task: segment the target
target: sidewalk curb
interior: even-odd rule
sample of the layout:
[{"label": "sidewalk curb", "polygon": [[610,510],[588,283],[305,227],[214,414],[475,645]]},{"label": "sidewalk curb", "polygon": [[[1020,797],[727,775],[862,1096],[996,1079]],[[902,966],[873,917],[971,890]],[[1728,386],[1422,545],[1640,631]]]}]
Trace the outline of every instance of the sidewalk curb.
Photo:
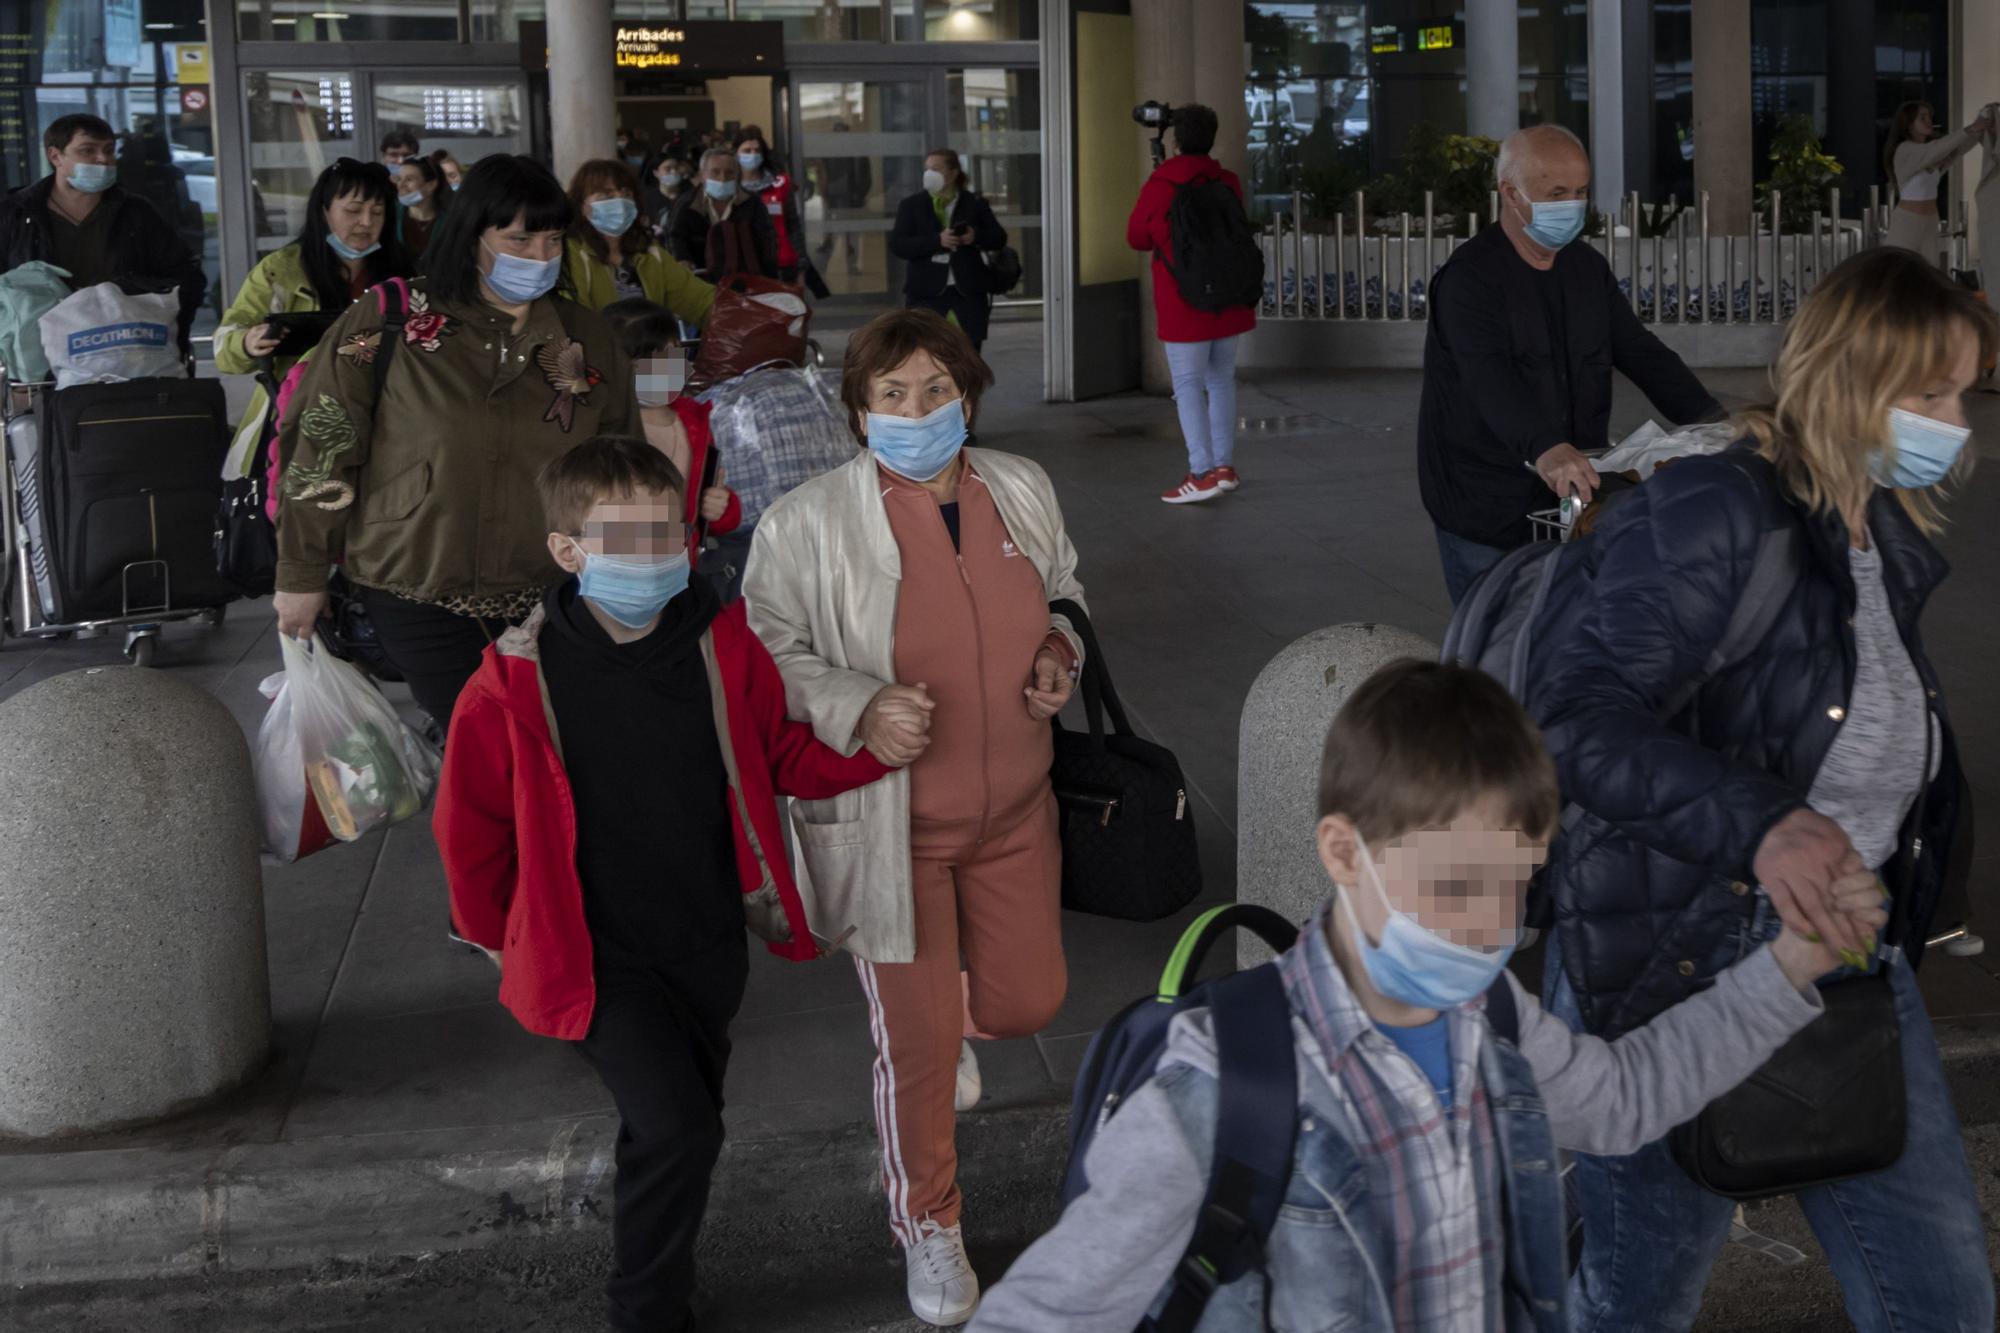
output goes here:
[{"label": "sidewalk curb", "polygon": [[[0,1157],[0,1285],[20,1287],[292,1268],[480,1247],[528,1229],[608,1228],[616,1117],[596,1115],[558,1121],[236,1146],[217,1150],[107,1150]],[[834,1131],[729,1140],[719,1163],[711,1214],[753,1209],[779,1225],[777,1212],[823,1216],[828,1198],[879,1199],[879,1164],[872,1126],[860,1124]],[[1049,1102],[981,1112],[961,1122],[961,1141],[981,1140],[980,1167],[1016,1171],[1022,1161],[1047,1162],[1047,1186],[1053,1193],[1066,1143],[1067,1106]]]},{"label": "sidewalk curb", "polygon": [[[103,1150],[0,1157],[0,1285],[26,1286],[293,1268],[476,1248],[534,1229],[608,1227],[616,1117],[595,1116],[444,1131],[341,1137],[197,1150]],[[754,1215],[765,1234],[783,1234],[788,1219],[811,1226],[880,1189],[873,1126],[857,1123],[838,1130],[730,1139],[718,1168],[710,1216]],[[1067,1105],[1049,1102],[978,1111],[959,1122],[964,1175],[1009,1179],[1017,1191],[1054,1193],[1067,1143]],[[2000,1062],[2000,1014],[1939,1023],[1938,1044],[1968,1124],[1983,1123],[1985,1115],[1969,1114]]]}]

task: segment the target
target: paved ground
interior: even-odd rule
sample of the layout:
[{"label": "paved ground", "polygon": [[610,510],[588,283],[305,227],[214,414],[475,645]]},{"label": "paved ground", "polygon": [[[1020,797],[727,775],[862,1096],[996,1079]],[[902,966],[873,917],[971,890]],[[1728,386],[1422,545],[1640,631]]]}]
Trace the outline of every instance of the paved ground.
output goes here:
[{"label": "paved ground", "polygon": [[[105,1278],[180,1271],[198,1276],[0,1291],[0,1326],[56,1329],[572,1329],[590,1326],[602,1259],[607,1099],[580,1060],[556,1044],[527,1036],[494,1003],[491,965],[445,947],[443,880],[426,826],[418,822],[267,875],[275,1038],[271,1069],[228,1106],[143,1131],[34,1150],[0,1144],[0,1223],[9,1198],[75,1198],[77,1181],[144,1180],[148,1170],[241,1181],[247,1162],[292,1180],[356,1157],[443,1162],[324,1219],[340,1254],[377,1257],[272,1275],[243,1270],[310,1259],[314,1234],[259,1252],[232,1245],[225,1190],[184,1244],[104,1265]],[[1414,372],[1254,376],[1242,392],[1244,491],[1216,505],[1173,510],[1153,498],[1184,466],[1170,402],[1131,396],[1078,405],[1039,404],[1039,342],[1033,326],[1003,326],[988,348],[1002,380],[978,422],[981,442],[1041,459],[1061,493],[1104,645],[1135,723],[1179,752],[1195,793],[1209,901],[1232,896],[1238,710],[1256,671],[1293,637],[1332,622],[1383,620],[1437,637],[1448,609],[1414,482]],[[857,987],[845,964],[786,965],[758,959],[729,1077],[731,1138],[704,1255],[715,1328],[753,1330],[901,1328],[900,1269],[870,1194],[868,1040]],[[1147,988],[1185,917],[1148,927],[1070,916],[1071,998],[1046,1034],[983,1048],[989,1106],[964,1129],[969,1233],[980,1269],[991,1277],[1053,1214],[1063,1100],[1089,1033],[1121,1003]],[[1959,567],[1926,619],[1976,786],[2000,780],[2000,707],[1990,682],[2000,634],[1989,608],[2000,565],[2000,482],[1974,481],[1945,546]],[[264,606],[237,606],[221,630],[169,630],[161,664],[215,691],[251,730],[263,710],[256,684],[276,666],[271,617]],[[1706,1327],[1805,1330],[1837,1325],[1837,1301],[1816,1261],[1789,1269],[1733,1252],[1716,1284]],[[555,1173],[547,1200],[468,1194],[462,1219],[415,1244],[407,1202],[480,1154],[547,1156]],[[2000,1023],[2000,966],[1942,959],[1925,971],[1933,1006],[1969,1053]],[[2000,1139],[1989,1057],[1970,1053],[1954,1071],[1989,1214],[2000,1213]],[[0,696],[62,671],[116,659],[117,645],[102,640],[0,651]],[[1727,400],[1756,393],[1760,376],[1734,371],[1708,377]],[[1979,404],[1988,453],[2000,445],[2000,398]],[[1803,1240],[1795,1212],[1772,1207],[1758,1223]],[[106,1220],[100,1243],[69,1254],[117,1251],[120,1219]],[[1643,420],[1644,402],[1621,393],[1615,425]],[[2000,834],[1989,812],[1980,871],[1992,869]],[[0,1225],[0,1274],[38,1276],[10,1261]]]}]

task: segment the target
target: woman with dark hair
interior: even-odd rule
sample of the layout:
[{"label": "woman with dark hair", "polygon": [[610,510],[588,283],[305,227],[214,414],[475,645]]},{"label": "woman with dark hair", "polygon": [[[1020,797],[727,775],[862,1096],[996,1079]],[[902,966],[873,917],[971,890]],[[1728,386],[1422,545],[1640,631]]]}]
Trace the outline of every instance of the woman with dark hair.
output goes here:
[{"label": "woman with dark hair", "polygon": [[787,282],[796,281],[803,261],[804,232],[798,195],[794,180],[780,169],[780,164],[759,126],[746,126],[736,145],[736,156],[741,176],[741,187],[762,205],[770,221],[774,234],[776,269],[773,275]]},{"label": "woman with dark hair", "polygon": [[962,1241],[954,1115],[978,1102],[981,1081],[969,1037],[1024,1037],[1046,1026],[1065,996],[1057,806],[1050,786],[1051,726],[1082,662],[1081,642],[1051,600],[1084,601],[1061,508],[1046,472],[1030,459],[966,445],[978,398],[992,377],[963,331],[928,311],[904,309],[877,317],[849,339],[840,392],[863,451],[850,463],[787,492],[757,521],[745,589],[751,624],[780,667],[792,716],[810,721],[821,740],[847,754],[863,747],[899,771],[831,801],[800,801],[793,822],[814,889],[810,928],[854,954],[874,1033],[877,1124],[891,1229],[905,1250],[907,1296],[916,1315],[936,1326],[962,1325],[976,1310],[979,1289]]},{"label": "woman with dark hair", "polygon": [[420,268],[422,256],[439,216],[449,205],[453,195],[435,158],[419,156],[407,159],[395,169],[398,209],[396,221],[396,236],[414,266]]},{"label": "woman with dark hair", "polygon": [[741,165],[732,151],[716,147],[702,154],[702,194],[684,209],[675,226],[673,246],[676,255],[713,283],[740,274],[774,278],[779,276],[778,252],[772,221],[755,197],[741,188]]},{"label": "woman with dark hair", "polygon": [[891,252],[905,261],[905,306],[934,310],[963,328],[977,350],[987,335],[991,298],[984,253],[1004,247],[1008,238],[988,203],[970,189],[957,151],[940,147],[924,158],[923,190],[901,200],[889,244]]},{"label": "woman with dark hair", "polygon": [[702,324],[714,300],[714,289],[658,245],[638,206],[639,183],[631,168],[619,160],[601,159],[584,162],[573,175],[568,194],[576,214],[566,246],[565,274],[577,301],[599,311],[618,300],[639,298],[664,306],[690,325]]},{"label": "woman with dark hair", "polygon": [[[263,258],[250,272],[214,334],[215,362],[221,374],[252,374],[265,369],[279,383],[337,315],[370,287],[409,272],[404,252],[385,224],[395,200],[389,173],[380,165],[343,157],[321,172],[306,201],[304,223],[297,239]],[[231,459],[240,474],[251,465],[250,452],[261,437],[272,402],[261,383],[255,388],[232,445]]]},{"label": "woman with dark hair", "polygon": [[1939,230],[1937,200],[1940,178],[1945,171],[1976,144],[1994,123],[1990,106],[1965,128],[1938,139],[1933,108],[1920,100],[1902,103],[1895,115],[1884,154],[1885,172],[1897,202],[1883,243],[1914,251],[1936,264],[1944,246]]},{"label": "woman with dark hair", "polygon": [[[1554,590],[1564,628],[1535,668],[1530,700],[1571,807],[1543,875],[1556,922],[1543,972],[1546,1004],[1575,1028],[1614,1040],[1704,988],[1784,926],[1846,950],[1847,966],[1819,981],[1827,1002],[1816,1039],[1751,1081],[1785,1097],[1798,1156],[1764,1185],[1791,1185],[1860,1330],[1993,1329],[1994,1283],[1980,1201],[1917,975],[1928,942],[1963,925],[1954,887],[1954,845],[1972,826],[1945,690],[1918,629],[1926,603],[1949,570],[1937,547],[1946,500],[1974,464],[1964,397],[1996,343],[1994,315],[1972,294],[1902,248],[1876,247],[1835,267],[1797,310],[1772,373],[1775,401],[1739,415],[1743,438],[1725,453],[1676,461],[1608,511],[1589,536],[1571,586]],[[1661,1139],[1628,1156],[1579,1155],[1572,1185],[1584,1240],[1569,1302],[1572,1330],[1686,1330],[1696,1321],[1710,1270],[1730,1232],[1735,1200],[1704,1189],[1684,1163],[1703,1157]],[[1753,1116],[1719,1101],[1702,1131],[1725,1143],[1748,1127],[1749,1153],[1715,1155],[1769,1169]],[[1863,935],[1834,904],[1858,880],[1892,900],[1887,930]],[[1768,607],[1746,653],[1731,647],[1741,606]],[[1833,1144],[1858,1132],[1867,1150],[1842,1158]]]},{"label": "woman with dark hair", "polygon": [[424,276],[411,281],[398,341],[377,301],[356,302],[325,336],[326,350],[309,362],[281,435],[276,609],[281,633],[309,637],[324,602],[328,569],[337,557],[366,605],[385,652],[403,674],[421,707],[442,727],[487,642],[535,609],[547,587],[562,577],[550,561],[534,478],[543,465],[593,434],[633,434],[639,419],[629,367],[603,317],[558,293],[564,241],[575,215],[569,196],[545,168],[527,157],[496,155],[479,161],[433,232]]}]

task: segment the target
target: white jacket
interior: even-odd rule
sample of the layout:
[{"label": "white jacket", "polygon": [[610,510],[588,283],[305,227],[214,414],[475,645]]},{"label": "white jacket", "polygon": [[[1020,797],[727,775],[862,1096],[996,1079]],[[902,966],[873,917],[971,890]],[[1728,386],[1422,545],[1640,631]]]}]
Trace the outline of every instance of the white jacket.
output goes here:
[{"label": "white jacket", "polygon": [[[902,559],[887,516],[875,456],[865,449],[850,463],[790,491],[769,508],[756,525],[744,586],[750,624],[769,649],[784,679],[789,714],[812,725],[821,741],[847,755],[861,747],[855,729],[868,702],[894,678],[894,639]],[[900,770],[874,784],[826,801],[798,801],[792,818],[811,885],[800,884],[812,933],[875,963],[907,963],[915,958],[908,772]],[[1041,574],[1048,599],[1084,600],[1075,572],[1077,562],[1051,482],[1039,464],[1017,456],[968,447],[965,459],[985,483],[1013,540]],[[1064,633],[1082,661],[1082,645],[1066,618],[1051,614],[1051,627]]]}]

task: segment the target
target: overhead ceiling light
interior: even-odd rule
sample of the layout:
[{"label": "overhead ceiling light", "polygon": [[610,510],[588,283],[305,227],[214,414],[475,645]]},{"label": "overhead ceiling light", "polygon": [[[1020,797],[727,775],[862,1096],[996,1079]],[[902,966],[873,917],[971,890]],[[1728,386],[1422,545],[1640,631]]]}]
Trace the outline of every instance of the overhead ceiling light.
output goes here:
[{"label": "overhead ceiling light", "polygon": [[333,21],[340,21],[349,19],[352,15],[342,12],[323,11],[311,13],[310,17],[320,20]]},{"label": "overhead ceiling light", "polygon": [[275,17],[270,20],[273,26],[284,25],[295,26],[299,20],[295,17]]},{"label": "overhead ceiling light", "polygon": [[173,23],[159,22],[150,22],[143,25],[146,30],[153,31],[167,31],[172,30],[179,25]]}]

